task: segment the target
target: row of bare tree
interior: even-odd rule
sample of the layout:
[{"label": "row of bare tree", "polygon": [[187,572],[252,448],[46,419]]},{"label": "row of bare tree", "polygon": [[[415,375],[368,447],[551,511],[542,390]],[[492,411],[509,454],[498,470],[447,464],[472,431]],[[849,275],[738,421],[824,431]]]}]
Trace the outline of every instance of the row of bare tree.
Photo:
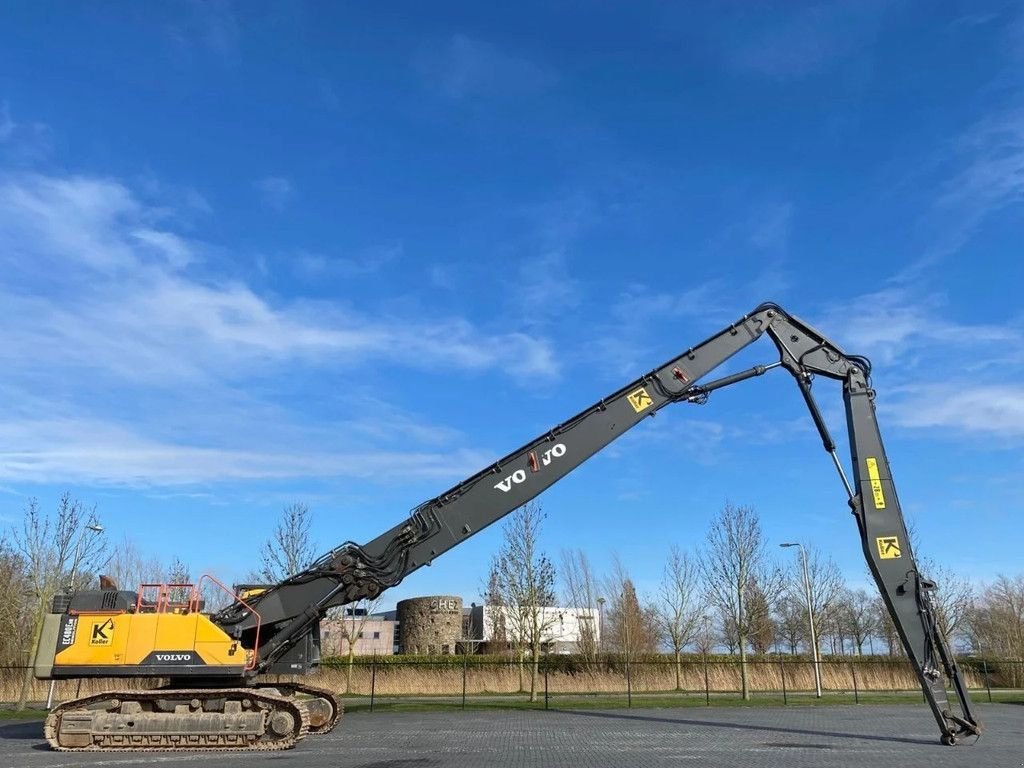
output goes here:
[{"label": "row of bare tree", "polygon": [[[507,632],[521,657],[531,662],[531,689],[536,692],[537,667],[554,613],[543,608],[557,605],[598,611],[598,625],[580,622],[579,654],[594,659],[600,652],[615,652],[629,658],[666,651],[674,655],[678,671],[683,653],[723,650],[740,656],[745,690],[747,654],[808,652],[809,648],[807,603],[800,567],[796,559],[783,568],[773,556],[754,508],[727,504],[712,521],[698,556],[673,545],[664,566],[662,581],[653,595],[639,595],[626,565],[615,557],[607,574],[598,577],[583,550],[564,550],[558,570],[541,548],[542,507],[534,501],[513,513],[505,522],[500,549],[493,560],[484,595],[485,604],[506,608],[499,614],[510,626],[494,633]],[[21,523],[0,534],[0,583],[6,597],[0,604],[0,665],[15,666],[28,663],[42,620],[55,594],[89,586],[101,571],[126,589],[141,583],[190,583],[190,567],[176,556],[168,562],[144,555],[126,535],[112,546],[98,522],[96,510],[65,493],[49,513],[34,500],[27,502]],[[992,657],[1024,659],[1024,576],[1002,577],[976,593],[968,581],[925,560],[922,569],[941,585],[936,595],[938,617],[945,632],[963,646]],[[836,654],[901,653],[898,638],[878,595],[863,589],[848,589],[835,563],[810,546],[806,548],[810,602],[822,650]],[[308,566],[319,552],[311,536],[312,513],[305,504],[288,505],[261,550],[261,565],[247,576],[251,582],[273,583]],[[346,637],[350,662],[370,610],[338,624]],[[217,606],[217,594],[209,595],[207,607]]]},{"label": "row of bare tree", "polygon": [[[739,656],[743,694],[747,696],[747,654],[810,652],[808,604],[816,626],[819,650],[835,655],[872,653],[903,654],[898,636],[880,596],[872,590],[848,587],[835,561],[807,545],[807,585],[799,559],[780,566],[763,533],[757,513],[752,507],[727,504],[714,518],[697,555],[672,545],[657,589],[652,595],[638,595],[626,565],[613,557],[609,574],[598,576],[583,550],[563,550],[558,573],[540,547],[541,506],[534,501],[512,514],[504,526],[502,547],[493,560],[484,603],[503,607],[513,647],[533,662],[532,690],[536,689],[536,668],[551,615],[542,608],[556,604],[560,585],[562,605],[576,609],[597,609],[600,619],[597,627],[581,622],[578,652],[593,661],[603,651],[630,658],[667,651],[673,655],[680,684],[683,653],[723,651]],[[1024,659],[1024,576],[1004,577],[977,593],[966,579],[925,559],[921,568],[941,585],[934,595],[940,626],[957,646],[1009,658]]]}]

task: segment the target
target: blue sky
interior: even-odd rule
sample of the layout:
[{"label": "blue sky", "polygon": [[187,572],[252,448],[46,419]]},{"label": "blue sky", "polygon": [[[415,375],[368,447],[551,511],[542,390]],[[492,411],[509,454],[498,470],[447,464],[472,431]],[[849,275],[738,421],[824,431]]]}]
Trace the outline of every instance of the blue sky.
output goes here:
[{"label": "blue sky", "polygon": [[[63,488],[96,505],[113,540],[127,534],[145,551],[232,579],[245,575],[283,505],[300,499],[313,507],[320,546],[373,538],[413,507],[770,298],[817,325],[849,350],[873,358],[880,416],[903,505],[920,533],[922,552],[979,582],[1021,569],[1024,418],[1024,336],[1019,296],[1024,285],[1024,6],[1010,3],[882,3],[857,1],[796,5],[546,4],[344,5],[339,3],[7,4],[0,11],[0,477],[0,519],[11,525],[30,495],[51,505]],[[756,506],[771,542],[799,539],[830,553],[855,582],[864,580],[858,539],[842,491],[791,380],[779,372],[715,395],[707,406],[672,408],[642,425],[544,495],[546,548],[583,547],[601,568],[617,552],[644,591],[654,589],[670,542],[699,549],[709,520],[726,500]],[[500,535],[492,528],[409,579],[391,597],[435,592],[476,595]],[[818,395],[846,450],[840,392],[822,381]],[[729,370],[774,359],[766,342],[730,364]]]}]

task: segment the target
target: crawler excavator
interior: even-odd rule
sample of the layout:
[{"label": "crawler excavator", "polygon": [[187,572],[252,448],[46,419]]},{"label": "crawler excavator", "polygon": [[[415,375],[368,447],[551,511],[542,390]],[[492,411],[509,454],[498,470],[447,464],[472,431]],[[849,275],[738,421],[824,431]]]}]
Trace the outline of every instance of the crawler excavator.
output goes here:
[{"label": "crawler excavator", "polygon": [[[260,592],[232,596],[226,609],[205,613],[198,588],[162,584],[131,592],[110,588],[58,596],[45,622],[33,664],[39,679],[153,678],[153,689],[122,688],[66,701],[52,708],[44,724],[45,738],[55,750],[105,752],[131,750],[274,750],[290,748],[305,736],[326,732],[336,725],[342,708],[333,694],[302,683],[265,683],[268,675],[301,676],[319,666],[319,623],[326,610],[376,596],[550,487],[640,422],[673,403],[704,403],[714,391],[781,368],[794,378],[841,482],[861,538],[863,553],[938,726],[941,743],[951,745],[982,732],[960,669],[937,623],[932,594],[935,584],[918,571],[878,427],[868,359],[846,353],[816,330],[773,303],[764,303],[726,328],[533,439],[505,457],[413,509],[409,517],[366,544],[347,542],[326,553],[308,568]],[[811,391],[815,376],[841,381],[852,457],[850,479]],[[779,359],[713,380],[707,375],[764,335],[774,343]]]}]

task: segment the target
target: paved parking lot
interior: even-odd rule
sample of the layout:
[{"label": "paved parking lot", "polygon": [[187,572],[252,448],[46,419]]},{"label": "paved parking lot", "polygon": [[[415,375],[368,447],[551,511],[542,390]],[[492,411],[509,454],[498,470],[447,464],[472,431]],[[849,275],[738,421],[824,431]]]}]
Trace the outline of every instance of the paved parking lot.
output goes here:
[{"label": "paved parking lot", "polygon": [[360,713],[348,715],[336,731],[320,738],[309,737],[292,751],[260,754],[224,753],[213,755],[151,753],[88,755],[50,752],[41,740],[39,722],[0,723],[0,766],[6,768],[55,768],[159,765],[163,768],[286,766],[317,768],[506,768],[521,767],[648,768],[685,765],[717,767],[854,768],[860,767],[933,768],[952,766],[1019,768],[1024,762],[1024,705],[980,705],[980,712],[988,730],[977,745],[951,748],[938,744],[934,723],[923,707],[904,706],[672,709],[585,711],[505,711],[425,713]]}]

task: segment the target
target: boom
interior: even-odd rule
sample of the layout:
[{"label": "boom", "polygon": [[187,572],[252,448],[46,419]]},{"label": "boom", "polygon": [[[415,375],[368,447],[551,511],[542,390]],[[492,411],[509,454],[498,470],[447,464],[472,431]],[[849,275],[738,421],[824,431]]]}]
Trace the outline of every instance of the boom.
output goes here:
[{"label": "boom", "polygon": [[[934,586],[917,569],[876,419],[868,360],[845,354],[822,334],[772,303],[765,303],[723,330],[644,375],[435,498],[417,506],[408,519],[364,545],[348,542],[327,553],[309,568],[242,604],[238,602],[213,617],[214,622],[257,654],[254,672],[299,672],[318,662],[316,625],[326,608],[374,597],[445,552],[532,499],[643,420],[673,402],[703,403],[713,391],[782,367],[794,377],[844,487],[860,533],[864,554],[946,743],[981,732],[962,675],[937,623],[930,593]],[[854,479],[849,479],[812,393],[812,378],[817,375],[842,382]],[[705,383],[705,376],[765,334],[771,339],[780,354],[777,361]],[[952,685],[960,710],[953,711],[946,691]]]}]

